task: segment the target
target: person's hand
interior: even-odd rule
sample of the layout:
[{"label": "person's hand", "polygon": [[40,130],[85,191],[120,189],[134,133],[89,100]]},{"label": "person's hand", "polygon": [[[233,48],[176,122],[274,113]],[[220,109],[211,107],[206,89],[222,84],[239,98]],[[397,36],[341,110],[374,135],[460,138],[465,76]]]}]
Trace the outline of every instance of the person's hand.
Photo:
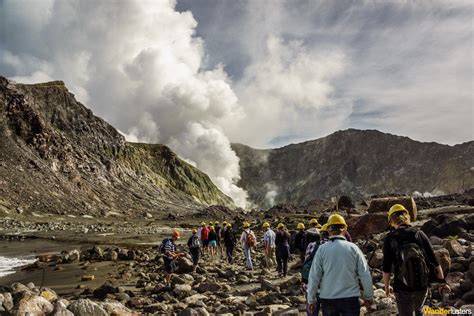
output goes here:
[{"label": "person's hand", "polygon": [[393,288],[389,285],[387,286],[385,286],[385,291],[386,297],[392,297],[393,295]]},{"label": "person's hand", "polygon": [[307,309],[310,314],[313,314],[316,308],[316,303],[311,303],[313,304],[308,304]]},{"label": "person's hand", "polygon": [[362,300],[364,301],[364,305],[367,309],[369,311],[371,310],[374,304],[374,303],[373,299],[368,300],[366,299]]}]

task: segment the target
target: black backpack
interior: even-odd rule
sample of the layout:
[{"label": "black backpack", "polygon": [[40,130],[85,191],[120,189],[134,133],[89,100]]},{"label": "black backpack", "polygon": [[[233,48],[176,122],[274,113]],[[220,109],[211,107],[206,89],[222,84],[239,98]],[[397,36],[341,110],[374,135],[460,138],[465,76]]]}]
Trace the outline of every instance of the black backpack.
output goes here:
[{"label": "black backpack", "polygon": [[397,264],[398,264],[396,276],[401,283],[409,289],[414,290],[423,290],[429,285],[430,275],[430,270],[426,260],[426,256],[416,237],[417,231],[413,229],[408,229],[403,234],[408,234],[404,236],[401,234],[396,234],[393,240],[393,247],[396,251],[397,257]]}]

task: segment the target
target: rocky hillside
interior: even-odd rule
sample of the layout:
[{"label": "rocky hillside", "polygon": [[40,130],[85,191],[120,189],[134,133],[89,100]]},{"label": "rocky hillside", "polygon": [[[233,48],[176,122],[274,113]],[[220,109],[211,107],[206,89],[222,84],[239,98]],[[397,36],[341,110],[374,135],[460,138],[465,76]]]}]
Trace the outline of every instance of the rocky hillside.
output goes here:
[{"label": "rocky hillside", "polygon": [[323,138],[298,144],[292,144],[278,149],[260,150],[239,144],[232,145],[240,159],[241,179],[239,185],[248,191],[251,200],[260,205],[278,203],[294,203],[301,204],[316,198],[327,198],[333,196],[349,195],[355,198],[360,198],[368,195],[393,193],[410,194],[414,192],[454,193],[474,187],[474,142],[451,146],[434,143],[422,143],[407,138],[370,130],[365,131],[350,129],[344,131],[340,131]]},{"label": "rocky hillside", "polygon": [[148,212],[152,214],[157,211],[199,207],[214,204],[232,205],[231,199],[218,190],[208,176],[180,159],[167,146],[129,143],[111,126],[75,100],[74,95],[68,91],[63,82],[57,81],[33,85],[15,84],[0,76],[0,211],[61,213],[81,215],[142,215]]}]

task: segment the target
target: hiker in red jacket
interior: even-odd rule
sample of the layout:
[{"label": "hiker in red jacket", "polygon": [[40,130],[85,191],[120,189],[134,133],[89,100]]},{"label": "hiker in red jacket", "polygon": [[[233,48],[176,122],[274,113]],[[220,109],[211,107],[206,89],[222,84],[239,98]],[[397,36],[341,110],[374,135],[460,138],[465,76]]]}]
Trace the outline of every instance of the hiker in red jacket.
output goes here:
[{"label": "hiker in red jacket", "polygon": [[208,241],[209,235],[209,229],[204,222],[203,224],[202,222],[201,234],[201,238],[203,249],[203,254],[205,254],[207,252],[209,240]]}]

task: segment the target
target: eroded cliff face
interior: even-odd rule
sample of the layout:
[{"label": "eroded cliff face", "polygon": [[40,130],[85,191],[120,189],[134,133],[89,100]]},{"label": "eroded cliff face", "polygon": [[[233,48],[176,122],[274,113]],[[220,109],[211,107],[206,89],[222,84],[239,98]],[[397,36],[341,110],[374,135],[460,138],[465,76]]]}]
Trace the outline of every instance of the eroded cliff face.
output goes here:
[{"label": "eroded cliff face", "polygon": [[39,212],[102,215],[113,212],[125,215],[140,215],[145,212],[156,212],[174,210],[189,210],[212,204],[232,205],[232,200],[217,189],[207,175],[177,157],[168,147],[161,145],[127,143],[117,130],[103,120],[93,115],[91,111],[75,100],[74,95],[68,91],[63,82],[57,81],[32,85],[16,84],[0,76],[0,210],[9,211],[20,208],[25,211]]},{"label": "eroded cliff face", "polygon": [[455,193],[474,187],[474,142],[451,146],[434,143],[425,143],[414,141],[408,138],[383,133],[373,130],[350,130],[340,131],[320,139],[269,150],[258,150],[239,144],[232,145],[240,159],[241,177],[239,185],[248,191],[250,199],[258,204],[279,203],[303,203],[316,198],[327,198],[333,196],[347,195],[357,198],[375,194],[395,193],[410,194],[415,191],[424,192],[432,192]]}]

